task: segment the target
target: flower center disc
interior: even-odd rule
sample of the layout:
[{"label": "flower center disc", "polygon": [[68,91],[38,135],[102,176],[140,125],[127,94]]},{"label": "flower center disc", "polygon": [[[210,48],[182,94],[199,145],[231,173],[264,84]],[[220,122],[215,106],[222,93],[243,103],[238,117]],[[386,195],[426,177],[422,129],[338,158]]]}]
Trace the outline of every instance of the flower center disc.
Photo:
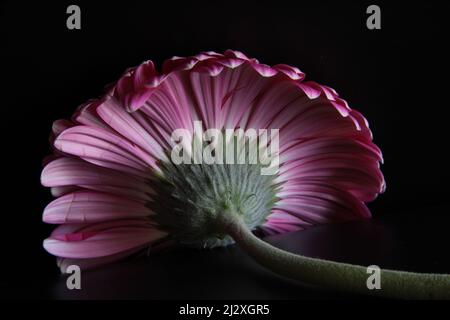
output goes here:
[{"label": "flower center disc", "polygon": [[261,175],[261,165],[257,164],[181,164],[177,165],[165,162],[160,164],[164,174],[151,183],[155,185],[156,194],[148,205],[156,214],[154,219],[162,230],[168,231],[176,239],[183,244],[196,247],[209,247],[224,246],[234,242],[229,236],[223,233],[223,228],[218,221],[219,216],[227,213],[230,209],[240,215],[249,228],[253,229],[262,224],[277,200],[276,195],[278,187],[274,183],[275,175]]}]

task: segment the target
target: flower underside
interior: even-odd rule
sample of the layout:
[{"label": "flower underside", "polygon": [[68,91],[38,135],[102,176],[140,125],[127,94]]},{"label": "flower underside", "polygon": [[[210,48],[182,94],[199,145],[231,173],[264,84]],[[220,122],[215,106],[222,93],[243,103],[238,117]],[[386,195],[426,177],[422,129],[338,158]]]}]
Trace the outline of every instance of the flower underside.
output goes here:
[{"label": "flower underside", "polygon": [[277,186],[274,182],[276,175],[261,175],[261,164],[182,164],[176,165],[171,162],[165,162],[160,164],[163,174],[151,182],[157,191],[157,195],[146,205],[156,214],[154,220],[158,223],[160,228],[166,231],[183,244],[196,247],[209,247],[224,246],[233,242],[232,238],[226,233],[219,221],[221,215],[227,214],[231,210],[241,216],[246,225],[252,230],[261,225],[269,214],[276,200]]}]

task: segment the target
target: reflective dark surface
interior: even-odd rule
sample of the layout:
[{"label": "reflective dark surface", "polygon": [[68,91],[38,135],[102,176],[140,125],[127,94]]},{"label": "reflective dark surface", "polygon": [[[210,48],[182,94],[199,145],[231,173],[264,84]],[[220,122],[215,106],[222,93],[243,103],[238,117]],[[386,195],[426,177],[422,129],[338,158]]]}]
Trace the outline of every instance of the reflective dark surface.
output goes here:
[{"label": "reflective dark surface", "polygon": [[[125,261],[82,273],[82,290],[67,290],[65,277],[56,273],[43,276],[38,274],[26,284],[16,287],[18,297],[66,299],[296,299],[349,298],[367,299],[368,297],[351,295],[338,292],[332,292],[310,287],[281,278],[259,266],[235,245],[226,248],[209,250],[200,250],[181,248],[164,249],[147,257],[135,257]],[[279,248],[309,256],[365,265],[377,265],[384,268],[423,272],[450,272],[450,263],[448,252],[450,240],[448,229],[449,218],[442,216],[434,216],[429,220],[425,212],[422,219],[414,218],[407,220],[405,214],[393,219],[376,219],[317,227],[294,233],[270,237],[265,239]],[[435,232],[428,232],[431,227]]]}]

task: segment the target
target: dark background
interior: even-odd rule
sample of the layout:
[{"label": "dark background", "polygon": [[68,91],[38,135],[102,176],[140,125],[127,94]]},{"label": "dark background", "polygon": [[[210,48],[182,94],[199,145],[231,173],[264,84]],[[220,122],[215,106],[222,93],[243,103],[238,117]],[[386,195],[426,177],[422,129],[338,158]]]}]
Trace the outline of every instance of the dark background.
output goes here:
[{"label": "dark background", "polygon": [[[378,252],[375,256],[393,267],[414,268],[429,271],[449,271],[448,254],[448,195],[450,178],[447,153],[448,143],[448,79],[449,75],[448,20],[450,5],[446,2],[394,3],[375,1],[343,2],[305,1],[285,2],[245,2],[185,1],[182,5],[177,2],[157,1],[114,1],[106,2],[52,1],[33,3],[6,0],[0,4],[0,26],[2,169],[2,265],[15,272],[0,281],[19,297],[49,297],[54,294],[53,285],[60,280],[53,258],[44,251],[41,244],[53,227],[41,223],[42,208],[51,200],[50,191],[42,187],[39,182],[42,158],[49,153],[48,138],[52,122],[60,118],[69,118],[78,105],[101,94],[105,85],[117,79],[126,68],[151,58],[158,65],[173,55],[186,56],[209,50],[221,52],[227,49],[236,49],[267,64],[285,63],[299,67],[309,79],[335,88],[351,107],[361,111],[369,120],[376,144],[383,150],[385,162],[382,168],[387,182],[387,192],[369,205],[377,223],[365,234],[363,226],[313,230],[303,237],[340,244],[341,255],[321,250],[312,251],[332,258],[371,263],[366,256],[361,258],[361,243],[372,246]],[[379,4],[382,12],[382,30],[366,29],[366,9],[369,4]],[[67,30],[66,25],[66,7],[77,3],[81,8],[81,30]],[[393,250],[399,238],[410,244],[400,260],[392,259]],[[273,289],[270,285],[266,288],[268,297],[275,291],[282,297],[296,297],[294,287]],[[246,297],[262,297],[252,281],[240,291]],[[190,260],[195,253],[182,251],[180,260]],[[180,297],[190,296],[190,292],[180,290]],[[213,252],[212,263],[222,256]],[[385,231],[378,234],[380,220]],[[202,290],[198,297],[208,297]],[[269,277],[268,283],[278,283]]]}]

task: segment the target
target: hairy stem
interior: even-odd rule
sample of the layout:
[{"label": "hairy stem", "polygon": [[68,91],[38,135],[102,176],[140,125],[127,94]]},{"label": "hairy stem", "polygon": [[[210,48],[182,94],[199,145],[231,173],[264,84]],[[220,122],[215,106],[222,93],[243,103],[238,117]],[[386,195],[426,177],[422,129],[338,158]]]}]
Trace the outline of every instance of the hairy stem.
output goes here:
[{"label": "hairy stem", "polygon": [[369,290],[367,286],[367,280],[370,275],[366,267],[307,257],[290,253],[277,248],[256,237],[248,228],[239,216],[229,210],[220,216],[220,223],[224,229],[240,246],[244,250],[259,263],[265,267],[282,276],[299,281],[306,284],[310,284],[332,289],[365,294],[371,294],[385,297],[409,299],[450,299],[450,274],[430,274],[388,270],[381,270],[381,289],[375,289]]}]

